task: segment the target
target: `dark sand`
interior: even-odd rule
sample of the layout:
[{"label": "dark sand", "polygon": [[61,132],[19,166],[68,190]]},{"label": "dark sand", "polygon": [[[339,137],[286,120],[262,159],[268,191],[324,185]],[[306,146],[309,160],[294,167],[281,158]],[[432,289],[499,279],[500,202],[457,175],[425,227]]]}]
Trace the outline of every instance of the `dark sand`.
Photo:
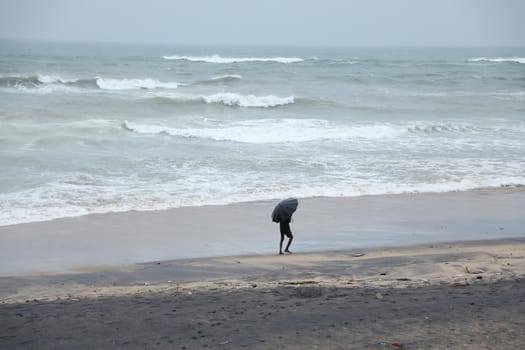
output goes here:
[{"label": "dark sand", "polygon": [[275,256],[247,256],[169,261],[65,275],[3,277],[0,281],[0,349],[277,349],[525,349],[525,238],[509,239],[359,250],[366,255],[357,257],[355,250]]}]

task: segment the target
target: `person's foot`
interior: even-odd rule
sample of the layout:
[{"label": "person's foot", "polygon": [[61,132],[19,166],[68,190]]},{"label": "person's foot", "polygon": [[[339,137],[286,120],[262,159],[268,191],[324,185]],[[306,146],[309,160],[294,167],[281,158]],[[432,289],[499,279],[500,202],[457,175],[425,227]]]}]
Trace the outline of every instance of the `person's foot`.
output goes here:
[{"label": "person's foot", "polygon": [[280,250],[279,255],[283,255],[283,252],[281,251]]},{"label": "person's foot", "polygon": [[293,253],[289,250],[285,250],[286,253],[291,254]]}]

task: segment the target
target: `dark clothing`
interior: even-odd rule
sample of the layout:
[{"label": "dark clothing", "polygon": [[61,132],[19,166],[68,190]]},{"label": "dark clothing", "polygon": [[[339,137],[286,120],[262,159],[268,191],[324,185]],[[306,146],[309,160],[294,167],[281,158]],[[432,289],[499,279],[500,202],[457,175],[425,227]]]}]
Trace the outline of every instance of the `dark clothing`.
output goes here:
[{"label": "dark clothing", "polygon": [[282,249],[282,245],[286,235],[288,238],[288,242],[286,246],[285,251],[286,253],[291,254],[292,253],[289,249],[293,239],[293,235],[290,228],[290,220],[285,220],[287,221],[281,221],[280,224],[280,229],[281,237],[279,247],[279,254],[283,254]]},{"label": "dark clothing", "polygon": [[292,238],[293,236],[290,228],[289,221],[281,221],[280,224],[280,229],[281,237],[284,238],[285,234],[288,238]]}]

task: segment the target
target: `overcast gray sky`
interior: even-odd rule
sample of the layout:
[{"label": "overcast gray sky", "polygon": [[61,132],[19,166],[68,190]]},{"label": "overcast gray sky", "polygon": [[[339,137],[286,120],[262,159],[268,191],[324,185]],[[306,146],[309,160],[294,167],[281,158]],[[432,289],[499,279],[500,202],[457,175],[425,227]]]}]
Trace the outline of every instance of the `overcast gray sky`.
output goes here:
[{"label": "overcast gray sky", "polygon": [[525,0],[276,0],[47,0],[0,0],[0,38],[20,38],[33,39],[190,44],[281,45],[350,45],[455,46],[459,45],[482,46],[525,45]]}]

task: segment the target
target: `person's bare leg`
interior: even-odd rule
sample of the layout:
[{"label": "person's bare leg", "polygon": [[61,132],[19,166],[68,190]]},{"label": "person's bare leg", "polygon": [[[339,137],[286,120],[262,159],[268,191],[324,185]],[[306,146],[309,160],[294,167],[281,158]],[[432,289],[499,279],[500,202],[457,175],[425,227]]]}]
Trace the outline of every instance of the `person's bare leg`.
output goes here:
[{"label": "person's bare leg", "polygon": [[292,254],[292,253],[289,249],[290,246],[292,242],[293,238],[293,236],[291,236],[288,241],[285,251],[286,252],[290,254]]}]

